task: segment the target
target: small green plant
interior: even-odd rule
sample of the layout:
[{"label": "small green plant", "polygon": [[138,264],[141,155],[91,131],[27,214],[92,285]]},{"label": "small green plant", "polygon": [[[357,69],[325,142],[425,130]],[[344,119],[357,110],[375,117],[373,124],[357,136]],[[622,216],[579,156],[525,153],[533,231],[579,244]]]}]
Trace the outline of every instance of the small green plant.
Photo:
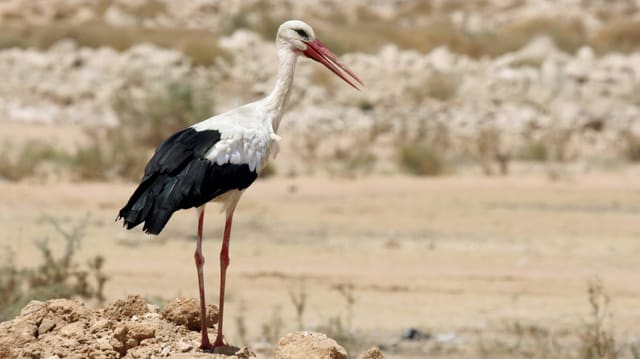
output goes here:
[{"label": "small green plant", "polygon": [[640,136],[635,134],[631,132],[626,132],[623,136],[626,155],[627,159],[632,162],[640,162]]},{"label": "small green plant", "polygon": [[458,76],[452,73],[447,73],[439,71],[433,71],[430,75],[426,84],[425,83],[426,96],[432,98],[442,101],[446,101],[453,98],[456,95],[461,82]]},{"label": "small green plant", "polygon": [[355,292],[355,286],[351,283],[341,283],[334,286],[334,289],[342,296],[346,303],[346,309],[347,327],[350,332],[352,330],[353,320],[353,315],[354,305],[356,301],[355,295],[354,290]]},{"label": "small green plant", "polygon": [[172,134],[210,116],[213,112],[213,103],[209,95],[187,82],[171,82],[141,99],[135,96],[133,89],[125,87],[114,99],[113,105],[120,124],[114,128],[102,129],[94,129],[87,132],[90,140],[89,144],[77,150],[73,160],[75,174],[82,179],[106,179],[116,177],[138,180],[155,147]]},{"label": "small green plant", "polygon": [[15,181],[36,175],[39,169],[46,163],[61,164],[67,164],[70,160],[70,156],[64,152],[55,148],[52,144],[36,141],[30,141],[20,147],[18,151],[12,151],[11,144],[7,142],[4,147],[0,152],[0,177],[4,178],[8,180]]},{"label": "small green plant", "polygon": [[591,309],[591,315],[584,328],[580,336],[581,341],[579,350],[581,359],[594,359],[599,358],[614,359],[618,357],[615,340],[612,333],[612,315],[609,310],[610,299],[600,279],[596,279],[589,282],[587,291],[589,304]]},{"label": "small green plant", "polygon": [[343,321],[343,319],[340,315],[336,315],[329,318],[326,323],[318,328],[319,331],[325,334],[329,337],[335,340],[346,348],[351,346],[355,339],[351,332],[347,329]]},{"label": "small green plant", "polygon": [[276,167],[273,161],[269,161],[260,173],[260,178],[265,179],[273,176],[277,173],[276,168]]},{"label": "small green plant", "polygon": [[333,175],[345,177],[354,177],[359,174],[368,174],[372,172],[377,160],[377,157],[369,151],[367,144],[356,140],[357,145],[352,147],[351,150],[339,148],[334,149],[333,161],[327,166],[330,173]]},{"label": "small green plant", "polygon": [[440,153],[431,147],[418,143],[408,143],[400,146],[399,151],[399,159],[401,167],[410,174],[425,176],[433,176],[442,174],[444,171],[444,163]]},{"label": "small green plant", "polygon": [[22,270],[18,269],[14,261],[15,253],[13,249],[7,246],[2,265],[0,265],[0,322],[13,316],[15,311],[14,309],[9,310],[9,306],[19,301],[21,294],[22,278]]},{"label": "small green plant", "polygon": [[361,344],[359,339],[353,332],[354,307],[356,302],[355,287],[352,283],[340,283],[333,286],[332,288],[338,292],[345,301],[346,309],[346,315],[339,314],[329,318],[326,324],[322,325],[318,329],[344,346],[348,352],[352,352]]},{"label": "small green plant", "polygon": [[46,300],[54,298],[79,296],[85,298],[93,298],[100,302],[104,301],[104,286],[108,279],[102,270],[104,263],[104,258],[99,255],[89,259],[85,267],[80,266],[74,259],[81,242],[88,221],[88,217],[74,226],[69,230],[64,229],[57,220],[49,217],[44,217],[44,221],[50,224],[57,234],[61,236],[65,242],[65,247],[61,256],[55,257],[47,239],[36,242],[36,246],[42,257],[42,262],[34,268],[17,268],[10,256],[0,269],[0,320],[4,320],[14,317],[26,303],[32,300]]},{"label": "small green plant", "polygon": [[304,330],[304,314],[306,309],[307,299],[307,293],[305,288],[304,283],[300,283],[299,287],[295,290],[293,289],[289,289],[289,297],[295,309],[296,313],[296,319],[298,330]]},{"label": "small green plant", "polygon": [[[100,136],[100,131],[96,130],[91,131],[87,129],[86,133],[90,139],[90,144],[77,149],[73,161],[73,170],[78,178],[86,180],[106,180],[109,176],[108,169],[111,165],[105,144]],[[137,154],[131,154],[131,156],[135,156]]]},{"label": "small green plant", "polygon": [[261,329],[262,333],[262,337],[266,342],[271,343],[275,343],[279,339],[284,327],[284,321],[282,317],[282,312],[280,306],[275,306],[273,309],[272,314],[268,321],[263,323]]},{"label": "small green plant", "polygon": [[536,358],[610,359],[614,359],[622,357],[626,358],[628,352],[632,358],[640,358],[640,351],[636,343],[632,342],[628,343],[628,348],[623,344],[618,348],[613,332],[613,317],[609,309],[610,299],[601,281],[596,279],[588,282],[587,297],[590,309],[589,315],[582,325],[569,329],[553,329],[532,324],[517,322],[507,322],[504,328],[504,335],[492,336],[487,340],[481,335],[477,343],[477,350],[481,357]]},{"label": "small green plant", "polygon": [[523,145],[519,150],[517,154],[517,158],[525,161],[544,162],[549,159],[549,151],[546,143],[542,141],[531,140]]},{"label": "small green plant", "polygon": [[163,140],[177,131],[193,124],[210,116],[213,111],[213,103],[211,97],[198,89],[193,84],[182,81],[174,81],[167,84],[143,99],[137,98],[130,87],[118,92],[113,102],[114,110],[119,120],[119,125],[109,135],[113,139],[123,135],[125,141],[135,141],[149,147],[155,147]]},{"label": "small green plant", "polygon": [[247,309],[246,304],[242,301],[236,316],[235,319],[236,326],[238,338],[241,344],[248,345],[248,330],[245,319],[245,314]]}]

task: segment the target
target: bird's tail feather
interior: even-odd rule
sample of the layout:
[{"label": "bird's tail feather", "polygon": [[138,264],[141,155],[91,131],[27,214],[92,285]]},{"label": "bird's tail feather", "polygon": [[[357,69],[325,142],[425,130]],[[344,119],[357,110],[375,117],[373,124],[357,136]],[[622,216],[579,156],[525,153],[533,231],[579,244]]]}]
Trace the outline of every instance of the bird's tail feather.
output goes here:
[{"label": "bird's tail feather", "polygon": [[176,195],[174,192],[174,187],[166,183],[166,179],[156,177],[152,177],[142,181],[125,206],[119,212],[117,219],[123,219],[124,225],[127,229],[131,229],[144,222],[143,230],[147,233],[156,235],[160,233],[173,214],[179,208],[172,208],[175,201],[171,201],[171,197]]}]

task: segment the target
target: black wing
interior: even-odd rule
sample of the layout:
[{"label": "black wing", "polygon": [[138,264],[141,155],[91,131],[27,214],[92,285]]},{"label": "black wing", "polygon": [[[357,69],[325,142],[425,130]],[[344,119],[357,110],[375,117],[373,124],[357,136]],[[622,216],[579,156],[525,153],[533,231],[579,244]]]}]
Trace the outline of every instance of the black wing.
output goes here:
[{"label": "black wing", "polygon": [[125,206],[119,212],[118,219],[122,218],[126,227],[130,229],[144,222],[143,230],[148,233],[157,234],[161,232],[173,213],[178,210],[201,206],[218,196],[230,190],[236,189],[241,190],[247,188],[257,177],[257,173],[244,164],[216,164],[203,157],[220,139],[220,132],[216,130],[197,131],[190,127],[176,133],[164,141],[157,149],[147,165],[141,182]]}]

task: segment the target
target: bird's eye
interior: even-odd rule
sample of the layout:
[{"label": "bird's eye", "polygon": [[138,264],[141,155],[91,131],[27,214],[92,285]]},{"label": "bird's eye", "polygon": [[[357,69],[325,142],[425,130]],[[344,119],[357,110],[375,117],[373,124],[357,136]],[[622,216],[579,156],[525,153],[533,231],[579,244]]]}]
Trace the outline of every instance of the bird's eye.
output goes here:
[{"label": "bird's eye", "polygon": [[308,36],[307,32],[301,29],[295,29],[294,31],[303,38],[308,39],[309,36]]}]

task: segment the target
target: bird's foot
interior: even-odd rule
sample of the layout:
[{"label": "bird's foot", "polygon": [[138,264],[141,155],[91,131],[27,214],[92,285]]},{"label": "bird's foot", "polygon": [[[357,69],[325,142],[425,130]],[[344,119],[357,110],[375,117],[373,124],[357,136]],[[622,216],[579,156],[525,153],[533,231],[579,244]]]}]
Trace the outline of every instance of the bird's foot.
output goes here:
[{"label": "bird's foot", "polygon": [[204,351],[209,352],[213,352],[215,346],[210,343],[208,335],[204,334],[203,334],[199,348]]},{"label": "bird's foot", "polygon": [[203,351],[212,353],[214,351],[215,347],[210,343],[200,343],[202,344],[198,347]]},{"label": "bird's foot", "polygon": [[223,337],[224,336],[218,335],[212,346],[213,348],[224,347],[228,346],[228,343],[225,343]]}]

